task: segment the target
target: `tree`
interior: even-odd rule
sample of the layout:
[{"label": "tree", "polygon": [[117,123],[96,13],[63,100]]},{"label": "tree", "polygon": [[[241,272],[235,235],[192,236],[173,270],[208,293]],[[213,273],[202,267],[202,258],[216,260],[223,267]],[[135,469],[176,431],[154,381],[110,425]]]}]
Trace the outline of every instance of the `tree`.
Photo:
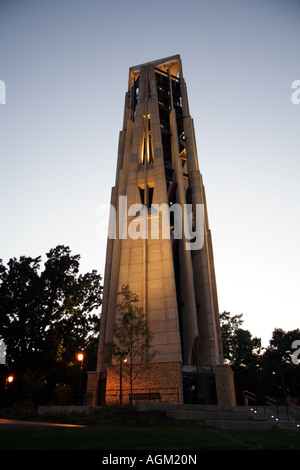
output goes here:
[{"label": "tree", "polygon": [[250,332],[239,327],[243,324],[242,314],[231,317],[229,312],[223,312],[220,316],[223,345],[224,359],[230,362],[233,369],[239,367],[257,367],[261,349],[261,339],[255,337],[253,338]]},{"label": "tree", "polygon": [[266,349],[264,356],[267,357],[269,362],[273,362],[275,360],[277,364],[290,364],[293,351],[292,345],[295,340],[300,340],[300,330],[298,329],[287,332],[279,328],[275,328],[273,331],[271,341],[270,339],[269,345]]},{"label": "tree", "polygon": [[[144,314],[142,308],[138,306],[139,299],[137,295],[130,290],[129,285],[123,285],[118,295],[122,296],[121,300],[117,305],[117,320],[114,327],[114,342],[110,342],[110,350],[114,358],[119,357],[120,363],[125,357],[127,361],[123,363],[124,378],[128,380],[130,385],[131,404],[132,402],[133,383],[139,373],[145,370],[147,364],[155,355],[157,351],[153,351],[151,342],[153,337],[146,323]],[[113,363],[109,361],[112,367]],[[120,397],[122,392],[120,388]]]},{"label": "tree", "polygon": [[261,339],[252,336],[250,332],[241,328],[243,323],[242,314],[236,315],[231,317],[229,312],[223,312],[220,316],[223,346],[224,359],[229,363],[234,373],[237,404],[243,404],[243,390],[247,390],[256,393],[259,387],[259,383],[261,343]]},{"label": "tree", "polygon": [[61,378],[68,375],[68,365],[74,364],[74,356],[78,349],[87,349],[91,346],[95,347],[95,339],[99,326],[99,316],[97,311],[102,302],[102,294],[101,277],[95,270],[89,273],[79,274],[79,267],[80,255],[71,255],[70,248],[60,245],[47,252],[43,270],[41,270],[41,257],[34,258],[22,256],[19,260],[15,258],[9,260],[6,267],[0,259],[0,339],[4,341],[6,348],[6,361],[9,367],[17,370],[18,374],[23,374],[27,371],[45,375],[48,384],[52,375],[54,384],[59,382]]},{"label": "tree", "polygon": [[242,314],[231,317],[229,312],[224,311],[224,312],[220,314],[220,320],[222,336],[223,346],[223,350],[224,358],[231,363],[234,353],[233,354],[235,339],[235,333],[243,323]]},{"label": "tree", "polygon": [[266,394],[273,396],[279,401],[291,402],[298,403],[300,398],[300,364],[293,364],[292,357],[294,352],[293,343],[300,340],[300,330],[298,329],[286,332],[280,328],[273,329],[272,337],[261,359],[261,364],[264,371],[264,387]]}]

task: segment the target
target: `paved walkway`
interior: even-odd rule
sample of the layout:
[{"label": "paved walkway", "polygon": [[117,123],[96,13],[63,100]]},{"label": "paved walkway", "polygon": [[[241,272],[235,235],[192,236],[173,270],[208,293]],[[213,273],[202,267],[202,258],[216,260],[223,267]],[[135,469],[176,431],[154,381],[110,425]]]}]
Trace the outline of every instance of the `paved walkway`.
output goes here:
[{"label": "paved walkway", "polygon": [[83,427],[85,426],[69,424],[54,423],[38,422],[17,420],[5,419],[1,419],[0,417],[0,429],[9,429],[35,427]]}]

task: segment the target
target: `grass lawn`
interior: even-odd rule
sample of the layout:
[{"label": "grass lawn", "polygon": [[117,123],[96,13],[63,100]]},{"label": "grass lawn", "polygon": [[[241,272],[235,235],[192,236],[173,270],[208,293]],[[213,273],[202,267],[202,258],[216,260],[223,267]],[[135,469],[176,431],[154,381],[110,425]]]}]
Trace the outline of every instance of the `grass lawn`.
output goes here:
[{"label": "grass lawn", "polygon": [[[131,409],[125,408],[107,408],[101,412],[90,416],[68,415],[58,417],[54,416],[45,417],[44,421],[55,421],[65,423],[82,424],[86,427],[69,428],[48,428],[42,427],[36,428],[0,429],[0,450],[72,450],[125,451],[142,450],[146,451],[157,450],[161,451],[182,450],[190,451],[237,450],[300,450],[300,433],[296,431],[273,430],[267,431],[248,431],[218,430],[207,427],[201,421],[187,421],[173,420],[160,413],[138,413]],[[16,419],[23,418],[19,416],[1,415],[0,409],[0,417]],[[29,417],[36,422],[38,416]],[[22,417],[28,420],[28,416]]]},{"label": "grass lawn", "polygon": [[0,430],[0,450],[116,450],[300,450],[300,436],[298,432],[280,430],[264,431],[239,431],[215,430],[194,422],[179,422],[166,424],[158,427],[108,426],[99,425],[80,428],[25,428],[5,430]]}]

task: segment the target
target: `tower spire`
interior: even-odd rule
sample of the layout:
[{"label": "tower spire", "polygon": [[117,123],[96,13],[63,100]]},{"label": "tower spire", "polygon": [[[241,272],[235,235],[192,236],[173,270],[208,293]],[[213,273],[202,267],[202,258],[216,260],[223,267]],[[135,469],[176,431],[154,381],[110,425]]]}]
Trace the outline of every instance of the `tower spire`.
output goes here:
[{"label": "tower spire", "polygon": [[[89,375],[89,387],[95,386],[95,380],[101,384],[100,389],[106,391],[106,401],[117,380],[113,372],[105,366],[106,345],[113,340],[113,330],[116,319],[117,294],[125,283],[138,295],[147,323],[154,337],[154,348],[159,352],[151,361],[149,373],[139,379],[138,388],[144,390],[155,387],[164,401],[199,402],[211,403],[220,402],[220,383],[230,385],[231,395],[226,398],[232,403],[232,373],[223,363],[222,343],[211,237],[208,220],[204,185],[199,169],[194,128],[189,109],[187,93],[180,55],[175,55],[129,68],[128,87],[125,100],[123,127],[120,133],[116,177],[116,182],[111,194],[111,208],[115,214],[116,236],[108,239],[107,245],[102,312],[99,340],[97,372]],[[197,392],[197,400],[193,395],[190,384],[194,382]],[[179,391],[171,396],[170,389]],[[123,221],[125,230],[120,230]]]}]

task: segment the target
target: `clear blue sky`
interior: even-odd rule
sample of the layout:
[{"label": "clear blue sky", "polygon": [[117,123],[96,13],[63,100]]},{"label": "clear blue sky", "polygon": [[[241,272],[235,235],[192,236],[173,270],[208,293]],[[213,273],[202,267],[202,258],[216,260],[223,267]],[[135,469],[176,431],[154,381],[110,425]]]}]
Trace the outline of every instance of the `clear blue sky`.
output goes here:
[{"label": "clear blue sky", "polygon": [[43,255],[58,244],[68,245],[74,254],[80,253],[83,272],[95,269],[104,274],[106,241],[97,237],[97,207],[110,201],[110,193],[115,177],[119,132],[122,127],[124,99],[130,66],[176,54],[181,55],[196,134],[199,162],[206,189],[210,223],[212,232],[220,311],[229,310],[232,315],[243,313],[244,327],[267,344],[275,327],[291,330],[299,327],[300,281],[300,229],[299,214],[300,192],[300,106],[292,103],[292,82],[300,79],[300,0],[155,0],[149,1],[91,0],[0,0],[0,79],[6,83],[6,104],[0,104],[0,225],[0,256],[6,264],[10,257]]}]

